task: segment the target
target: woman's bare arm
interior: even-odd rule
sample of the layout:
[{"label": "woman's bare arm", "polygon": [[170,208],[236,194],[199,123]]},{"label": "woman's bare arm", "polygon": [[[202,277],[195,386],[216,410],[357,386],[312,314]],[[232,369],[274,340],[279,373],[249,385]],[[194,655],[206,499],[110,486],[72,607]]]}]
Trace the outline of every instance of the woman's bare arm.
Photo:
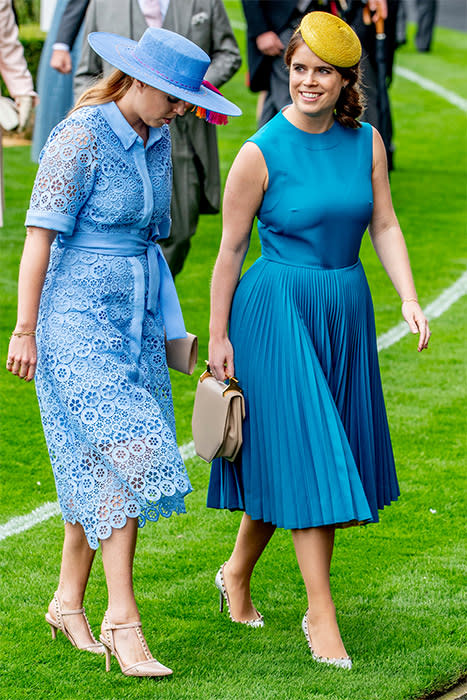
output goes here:
[{"label": "woman's bare arm", "polygon": [[209,363],[214,375],[221,379],[234,374],[233,350],[228,337],[228,322],[233,295],[239,278],[244,258],[248,249],[250,234],[254,218],[260,206],[267,184],[268,174],[266,164],[259,148],[251,142],[247,142],[239,152],[230,170],[226,184],[223,203],[223,231],[220,249],[214,269],[211,285],[211,308],[209,354]]},{"label": "woman's bare arm", "polygon": [[373,213],[369,228],[371,239],[376,252],[384,268],[392,282],[402,301],[402,313],[412,333],[419,333],[418,351],[427,347],[430,335],[428,322],[422,311],[418,302],[407,250],[406,244],[393,207],[387,172],[387,164],[384,144],[378,132],[374,128],[373,133],[373,168],[372,179],[374,203]]},{"label": "woman's bare arm", "polygon": [[[36,329],[40,299],[49,261],[51,245],[56,235],[55,231],[34,227],[28,227],[25,243],[20,266],[18,286],[18,307],[17,322],[13,333],[30,333]],[[10,342],[7,363],[7,369],[19,377],[30,381],[34,376],[37,359],[36,345],[34,335],[12,335]]]}]

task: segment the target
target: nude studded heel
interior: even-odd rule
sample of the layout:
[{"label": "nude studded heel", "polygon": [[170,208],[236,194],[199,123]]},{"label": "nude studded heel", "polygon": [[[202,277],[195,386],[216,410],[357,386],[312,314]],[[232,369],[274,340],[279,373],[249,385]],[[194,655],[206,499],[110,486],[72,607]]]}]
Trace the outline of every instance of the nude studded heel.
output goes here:
[{"label": "nude studded heel", "polygon": [[[105,648],[106,660],[106,671],[110,671],[111,659],[112,654],[116,658],[123,674],[127,676],[140,677],[162,677],[171,675],[173,671],[160,663],[151,655],[141,628],[141,622],[134,622],[119,624],[113,624],[110,620],[107,611],[102,624],[102,631],[100,639]],[[147,659],[130,665],[125,665],[115,646],[114,635],[113,631],[120,629],[134,629]]]},{"label": "nude studded heel", "polygon": [[[55,611],[55,620],[47,611],[45,618],[50,627],[52,638],[55,641],[57,630],[60,630],[73,646],[79,649],[88,651],[92,653],[101,654],[105,653],[103,645],[96,640],[93,634],[86,615],[84,607],[76,610],[62,610],[57,591],[55,592],[53,600]],[[91,638],[93,641],[90,645],[79,646],[67,628],[65,622],[65,617],[72,615],[83,615],[85,621]]]}]

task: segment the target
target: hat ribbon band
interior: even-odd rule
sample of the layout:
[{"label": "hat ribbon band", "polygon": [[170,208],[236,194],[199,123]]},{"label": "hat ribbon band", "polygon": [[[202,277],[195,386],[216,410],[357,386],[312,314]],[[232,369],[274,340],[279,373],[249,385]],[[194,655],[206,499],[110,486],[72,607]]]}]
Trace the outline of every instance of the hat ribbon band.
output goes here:
[{"label": "hat ribbon band", "polygon": [[147,70],[159,77],[173,84],[177,87],[191,91],[191,92],[198,91],[201,85],[201,80],[191,80],[186,75],[185,79],[186,83],[176,79],[173,75],[169,75],[151,66],[147,63],[136,53],[136,48],[130,52],[135,61]]}]

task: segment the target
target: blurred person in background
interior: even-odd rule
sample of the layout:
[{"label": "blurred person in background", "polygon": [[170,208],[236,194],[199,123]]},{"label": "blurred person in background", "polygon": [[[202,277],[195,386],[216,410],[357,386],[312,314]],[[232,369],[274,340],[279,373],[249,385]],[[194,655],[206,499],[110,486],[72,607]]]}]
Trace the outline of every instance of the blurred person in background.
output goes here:
[{"label": "blurred person in background", "polygon": [[74,104],[73,87],[73,71],[78,63],[83,34],[80,30],[89,0],[57,0],[51,24],[41,54],[38,72],[37,84],[40,101],[35,117],[31,155],[33,161],[38,162],[41,151],[51,131],[67,114]]},{"label": "blurred person in background", "polygon": [[435,0],[416,0],[417,24],[417,30],[415,38],[416,49],[420,52],[426,52],[430,51],[434,28],[436,20],[438,2]]},{"label": "blurred person in background", "polygon": [[25,59],[23,47],[18,37],[18,29],[12,4],[12,0],[0,0],[0,73],[15,104],[13,105],[0,96],[0,226],[3,226],[4,196],[3,177],[2,128],[11,129],[18,127],[23,130],[30,118],[36,95],[33,84],[33,80]]},{"label": "blurred person in background", "polygon": [[[438,8],[438,0],[414,0],[411,4],[415,11],[415,20],[417,24],[417,29],[415,37],[415,43],[416,47],[419,52],[430,52]],[[401,44],[406,42],[406,27],[409,5],[408,0],[400,0],[399,6],[398,27],[398,40]]]},{"label": "blurred person in background", "polygon": [[[362,43],[363,52],[361,64],[362,78],[362,90],[365,100],[365,108],[361,118],[380,131],[385,144],[389,171],[393,170],[394,165],[393,124],[388,89],[392,79],[394,56],[398,43],[396,37],[400,0],[349,0],[348,7],[344,18],[352,27]],[[378,70],[377,35],[376,24],[381,19],[384,23],[384,67],[386,84],[383,88],[378,79]],[[379,95],[381,88],[385,93],[385,107],[382,113]]]},{"label": "blurred person in background", "polygon": [[71,52],[85,16],[89,0],[69,0],[63,12],[57,31],[52,49],[52,54],[50,60],[50,66],[61,73],[67,74],[72,72],[73,64]]},{"label": "blurred person in background", "polygon": [[[222,0],[123,0],[112,2],[105,0],[91,0],[85,19],[85,36],[94,31],[107,31],[123,35],[138,40],[148,26],[160,27],[177,32],[200,46],[212,59],[205,79],[218,88],[234,75],[241,65],[241,55]],[[170,238],[162,244],[164,254],[174,277],[181,272],[189,251],[192,237],[196,232],[199,215],[218,213],[220,205],[220,177],[216,127],[188,113],[183,120],[175,120],[171,125],[173,168],[172,226]],[[100,74],[108,75],[110,66],[99,58],[85,42],[82,49],[80,62],[75,77],[75,93],[78,97]]]}]

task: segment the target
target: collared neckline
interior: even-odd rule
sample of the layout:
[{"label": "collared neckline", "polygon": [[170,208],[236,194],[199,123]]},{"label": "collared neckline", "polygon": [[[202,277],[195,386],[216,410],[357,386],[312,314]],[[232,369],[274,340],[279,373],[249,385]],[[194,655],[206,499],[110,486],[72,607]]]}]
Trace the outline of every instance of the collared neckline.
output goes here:
[{"label": "collared neckline", "polygon": [[[121,142],[125,150],[129,150],[138,139],[142,144],[142,139],[128,122],[118,107],[115,102],[110,102],[99,105],[103,115],[110,126]],[[148,139],[146,143],[146,149],[150,147],[162,137],[162,128],[149,127]]]}]

